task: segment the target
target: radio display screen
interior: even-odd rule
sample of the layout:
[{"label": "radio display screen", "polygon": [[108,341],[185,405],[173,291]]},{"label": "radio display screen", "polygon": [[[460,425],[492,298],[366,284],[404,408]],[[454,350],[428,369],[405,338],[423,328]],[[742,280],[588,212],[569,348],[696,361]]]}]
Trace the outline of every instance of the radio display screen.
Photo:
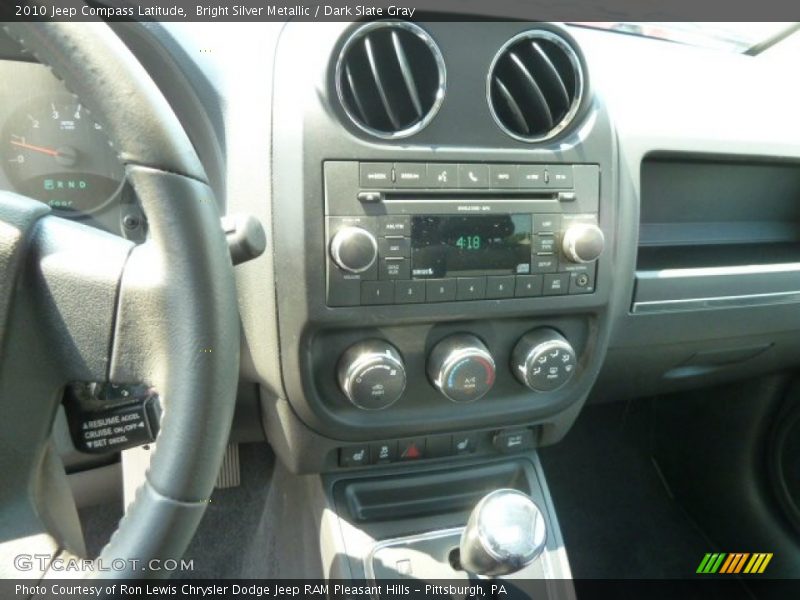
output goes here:
[{"label": "radio display screen", "polygon": [[500,215],[469,215],[413,216],[411,220],[411,261],[412,279],[463,276],[525,274],[530,272],[531,250],[532,218],[530,214],[504,214]]}]

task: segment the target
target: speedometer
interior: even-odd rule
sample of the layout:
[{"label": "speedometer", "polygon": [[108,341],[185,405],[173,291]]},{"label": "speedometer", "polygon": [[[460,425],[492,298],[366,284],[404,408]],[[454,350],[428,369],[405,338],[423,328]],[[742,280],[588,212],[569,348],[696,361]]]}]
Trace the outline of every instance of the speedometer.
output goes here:
[{"label": "speedometer", "polygon": [[97,211],[116,197],[124,185],[124,169],[101,125],[94,121],[79,101],[69,96],[64,95],[53,98],[41,98],[19,108],[6,123],[3,130],[3,165],[14,190],[23,195],[42,201],[64,216],[77,216]]}]

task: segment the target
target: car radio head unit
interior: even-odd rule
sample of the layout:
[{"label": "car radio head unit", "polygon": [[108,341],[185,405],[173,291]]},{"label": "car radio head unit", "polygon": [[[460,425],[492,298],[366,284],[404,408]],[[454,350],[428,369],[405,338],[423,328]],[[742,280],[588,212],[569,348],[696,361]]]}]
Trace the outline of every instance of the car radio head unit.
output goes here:
[{"label": "car radio head unit", "polygon": [[324,163],[327,261],[327,302],[329,306],[378,305],[513,298],[593,293],[595,287],[596,261],[602,251],[604,236],[598,225],[599,168],[595,165],[558,165],[406,163],[360,163],[353,161],[333,161]]}]

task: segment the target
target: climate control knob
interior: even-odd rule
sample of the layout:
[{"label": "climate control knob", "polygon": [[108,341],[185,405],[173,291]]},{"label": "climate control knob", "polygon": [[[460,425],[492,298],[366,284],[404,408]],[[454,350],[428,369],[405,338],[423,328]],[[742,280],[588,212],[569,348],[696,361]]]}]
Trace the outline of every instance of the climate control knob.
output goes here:
[{"label": "climate control knob", "polygon": [[512,353],[512,361],[511,368],[518,380],[532,390],[538,392],[551,392],[563,386],[573,377],[577,363],[575,351],[570,344],[559,332],[549,328],[540,328],[527,333],[519,340]]},{"label": "climate control knob", "polygon": [[374,263],[377,257],[378,249],[376,239],[371,233],[360,227],[348,226],[337,231],[331,242],[330,249],[331,259],[342,269],[352,273],[360,273],[369,269]]},{"label": "climate control knob", "polygon": [[605,240],[602,230],[595,223],[576,223],[568,227],[564,233],[562,240],[562,249],[567,258],[574,263],[588,263],[597,260],[600,256],[604,248]]},{"label": "climate control knob", "polygon": [[338,366],[338,379],[341,390],[356,407],[367,410],[378,410],[386,408],[396,402],[402,394],[406,385],[406,373],[401,355],[393,346],[382,340],[367,340],[356,344],[347,349],[340,359]]},{"label": "climate control knob", "polygon": [[493,358],[481,340],[471,334],[456,334],[439,341],[431,352],[427,365],[428,376],[434,385],[445,397],[454,402],[468,402],[476,400],[485,395],[493,386],[496,372]]}]

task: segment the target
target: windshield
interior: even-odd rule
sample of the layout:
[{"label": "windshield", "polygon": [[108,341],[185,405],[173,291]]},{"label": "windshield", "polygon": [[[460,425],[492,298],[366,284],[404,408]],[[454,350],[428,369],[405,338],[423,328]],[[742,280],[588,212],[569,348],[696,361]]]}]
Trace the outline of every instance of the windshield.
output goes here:
[{"label": "windshield", "polygon": [[735,52],[744,52],[766,41],[796,24],[784,22],[573,22],[574,25],[606,30],[694,45],[720,49]]}]

